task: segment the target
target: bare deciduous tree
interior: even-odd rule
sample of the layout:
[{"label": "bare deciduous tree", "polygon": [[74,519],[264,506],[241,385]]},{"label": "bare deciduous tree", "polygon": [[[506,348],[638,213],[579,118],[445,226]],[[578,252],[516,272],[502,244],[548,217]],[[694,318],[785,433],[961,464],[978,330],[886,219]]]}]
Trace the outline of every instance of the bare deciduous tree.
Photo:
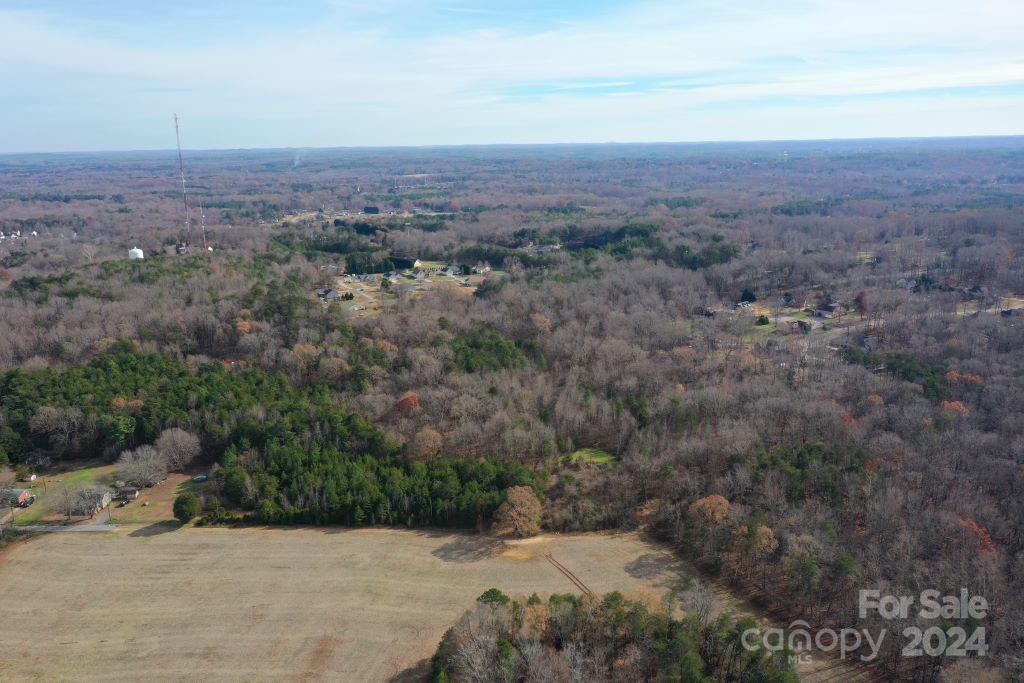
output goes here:
[{"label": "bare deciduous tree", "polygon": [[163,431],[155,442],[156,449],[166,459],[168,470],[173,471],[180,471],[184,469],[196,459],[201,452],[200,442],[198,437],[180,428],[171,428]]},{"label": "bare deciduous tree", "polygon": [[419,459],[428,459],[437,456],[441,451],[444,445],[444,440],[441,434],[436,430],[430,427],[425,427],[418,430],[409,443],[409,454],[413,457]]},{"label": "bare deciduous tree", "polygon": [[129,485],[143,487],[151,486],[167,478],[168,468],[167,458],[152,446],[144,445],[130,451],[123,452],[118,460],[119,470],[119,477]]}]

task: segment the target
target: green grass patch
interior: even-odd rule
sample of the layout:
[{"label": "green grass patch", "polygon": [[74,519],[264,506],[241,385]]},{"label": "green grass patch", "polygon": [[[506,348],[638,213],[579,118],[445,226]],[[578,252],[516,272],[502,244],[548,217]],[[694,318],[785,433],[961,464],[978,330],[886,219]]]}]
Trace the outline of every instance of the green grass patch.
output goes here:
[{"label": "green grass patch", "polygon": [[777,332],[777,325],[773,322],[766,325],[755,326],[752,334],[745,336],[745,341],[754,343],[766,340],[772,336]]},{"label": "green grass patch", "polygon": [[606,451],[594,448],[583,448],[574,452],[570,457],[571,461],[604,465],[616,465],[619,461],[618,457]]},{"label": "green grass patch", "polygon": [[80,486],[87,487],[99,484],[104,484],[109,485],[113,483],[114,477],[114,473],[109,465],[88,467],[72,471],[64,475],[60,475],[61,481],[69,487],[75,487]]},{"label": "green grass patch", "polygon": [[856,262],[860,265],[865,265],[870,264],[875,262],[875,256],[874,252],[868,251],[858,251],[856,255]]},{"label": "green grass patch", "polygon": [[14,512],[14,525],[26,525],[37,524],[45,517],[50,514],[44,501],[37,498],[37,501],[30,507],[26,509],[19,509]]}]

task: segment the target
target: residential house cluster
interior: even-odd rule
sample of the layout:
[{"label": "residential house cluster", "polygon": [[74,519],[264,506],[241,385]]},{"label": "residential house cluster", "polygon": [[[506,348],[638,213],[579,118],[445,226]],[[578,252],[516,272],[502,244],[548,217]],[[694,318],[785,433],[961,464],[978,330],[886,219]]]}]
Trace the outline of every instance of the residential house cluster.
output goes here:
[{"label": "residential house cluster", "polygon": [[29,237],[37,237],[38,235],[37,231],[32,231],[27,234],[23,234],[21,230],[15,230],[7,233],[0,231],[0,241],[22,239],[26,239]]}]

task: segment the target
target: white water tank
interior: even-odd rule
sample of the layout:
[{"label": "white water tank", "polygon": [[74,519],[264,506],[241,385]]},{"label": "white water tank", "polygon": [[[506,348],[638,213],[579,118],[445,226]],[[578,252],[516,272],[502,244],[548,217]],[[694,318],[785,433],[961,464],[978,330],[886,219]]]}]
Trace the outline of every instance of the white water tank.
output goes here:
[{"label": "white water tank", "polygon": [[142,250],[136,247],[129,251],[128,256],[129,260],[140,260],[144,259],[144,254]]}]

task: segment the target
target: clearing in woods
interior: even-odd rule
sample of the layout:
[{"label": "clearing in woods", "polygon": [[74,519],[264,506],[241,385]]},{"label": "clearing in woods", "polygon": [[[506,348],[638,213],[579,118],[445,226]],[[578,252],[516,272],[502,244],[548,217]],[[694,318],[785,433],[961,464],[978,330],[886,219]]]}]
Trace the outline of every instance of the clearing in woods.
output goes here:
[{"label": "clearing in woods", "polygon": [[[386,680],[397,675],[420,675],[444,632],[487,588],[496,587],[512,595],[580,592],[549,556],[598,595],[614,590],[648,598],[655,604],[670,592],[683,590],[690,584],[691,571],[668,550],[633,533],[550,535],[505,544],[485,536],[436,531],[321,528],[177,528],[171,524],[129,527],[108,534],[51,534],[12,546],[0,554],[0,621],[5,627],[0,643],[0,679],[164,679],[271,680],[291,679]],[[728,609],[738,605],[724,595]]]}]

